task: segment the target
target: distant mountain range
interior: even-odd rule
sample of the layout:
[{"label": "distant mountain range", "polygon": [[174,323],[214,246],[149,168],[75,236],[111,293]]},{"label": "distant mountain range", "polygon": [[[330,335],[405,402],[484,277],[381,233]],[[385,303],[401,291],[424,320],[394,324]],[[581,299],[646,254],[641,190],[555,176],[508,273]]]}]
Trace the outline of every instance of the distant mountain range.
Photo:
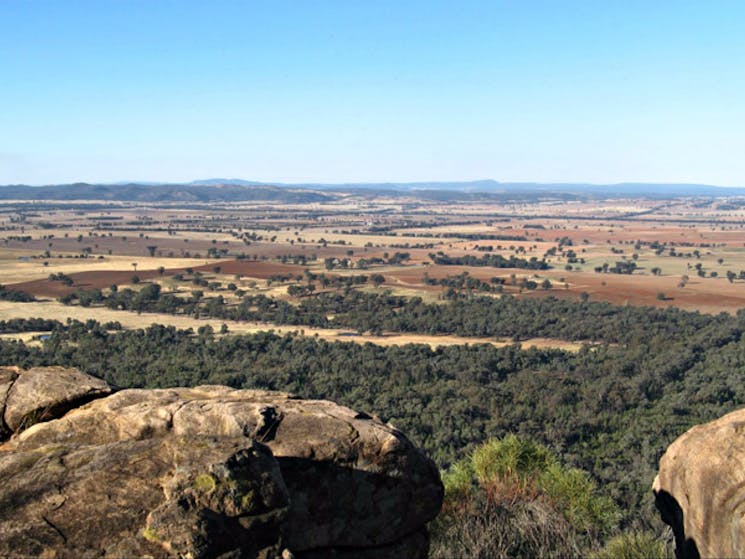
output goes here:
[{"label": "distant mountain range", "polygon": [[0,186],[0,200],[95,200],[145,202],[204,202],[275,201],[289,203],[304,203],[331,201],[335,196],[308,190],[261,185],[247,186],[236,184],[151,184],[136,183],[102,184],[74,183],[70,184],[41,186],[14,185]]},{"label": "distant mountain range", "polygon": [[331,201],[349,195],[370,198],[379,196],[400,197],[447,201],[510,200],[523,201],[539,199],[571,200],[575,199],[640,198],[663,199],[682,196],[719,197],[745,196],[745,188],[692,184],[627,183],[604,185],[577,183],[505,183],[489,180],[454,182],[374,183],[349,183],[341,184],[319,183],[287,184],[216,178],[177,184],[142,182],[126,182],[114,184],[99,184],[79,183],[41,186],[15,185],[0,186],[0,200],[97,200],[143,202],[175,202],[188,203],[266,201],[282,203],[307,203]]},{"label": "distant mountain range", "polygon": [[434,190],[460,192],[545,192],[560,193],[635,196],[722,196],[745,195],[745,187],[728,187],[691,183],[626,183],[604,184],[577,183],[500,182],[490,179],[470,181],[386,183],[268,183],[238,179],[215,178],[195,181],[188,184],[204,186],[209,185],[273,186],[287,188],[345,192],[358,190],[373,191],[391,191],[409,192]]}]

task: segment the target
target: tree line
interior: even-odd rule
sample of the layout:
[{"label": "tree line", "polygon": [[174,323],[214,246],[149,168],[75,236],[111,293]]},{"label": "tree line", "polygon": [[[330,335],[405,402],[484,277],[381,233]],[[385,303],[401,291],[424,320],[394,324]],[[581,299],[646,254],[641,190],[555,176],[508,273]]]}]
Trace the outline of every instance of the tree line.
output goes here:
[{"label": "tree line", "polygon": [[[237,303],[228,301],[220,294],[206,298],[201,290],[196,290],[185,296],[163,292],[158,284],[153,283],[136,290],[125,288],[105,293],[100,290],[79,290],[60,299],[66,303],[77,303],[84,306],[103,305],[111,309],[188,315],[229,320],[266,322],[271,324],[353,329],[361,333],[397,332],[401,333],[448,334],[470,337],[512,338],[516,341],[537,337],[544,337],[565,340],[633,344],[651,338],[663,341],[688,336],[714,322],[727,321],[727,315],[716,317],[681,310],[673,307],[661,309],[649,307],[615,306],[605,302],[561,300],[553,297],[522,299],[506,294],[498,298],[469,293],[453,293],[450,301],[430,304],[419,297],[394,296],[390,292],[368,293],[346,287],[338,291],[307,293],[297,305],[261,294],[244,294]],[[465,276],[462,285],[469,284]],[[459,285],[458,278],[451,280]]]}]

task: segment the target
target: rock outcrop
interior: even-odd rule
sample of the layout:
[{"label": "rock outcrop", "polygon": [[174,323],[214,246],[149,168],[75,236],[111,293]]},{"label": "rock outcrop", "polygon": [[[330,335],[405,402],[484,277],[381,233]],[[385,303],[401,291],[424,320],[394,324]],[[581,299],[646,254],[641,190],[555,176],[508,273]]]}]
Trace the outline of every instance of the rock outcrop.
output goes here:
[{"label": "rock outcrop", "polygon": [[[0,556],[12,554],[57,557],[105,556],[242,557],[426,557],[428,545],[425,524],[438,513],[443,493],[436,466],[395,428],[332,402],[296,399],[290,394],[212,386],[151,390],[124,390],[108,395],[109,388],[96,379],[70,369],[46,368],[23,371],[0,368],[0,406],[5,394],[5,432],[16,431],[0,448]],[[40,390],[39,404],[31,404],[35,390]],[[71,403],[97,398],[71,410]],[[58,376],[45,383],[38,378]]]},{"label": "rock outcrop", "polygon": [[103,381],[82,373],[75,369],[59,367],[39,367],[28,370],[19,376],[19,370],[6,367],[6,373],[10,375],[3,415],[4,424],[12,431],[19,431],[35,423],[59,417],[69,410],[91,400],[111,393],[111,388]]},{"label": "rock outcrop", "polygon": [[659,472],[653,484],[656,503],[664,521],[673,528],[677,556],[682,559],[705,557],[745,557],[745,409],[725,415],[716,421],[694,427],[673,442],[660,460]]}]

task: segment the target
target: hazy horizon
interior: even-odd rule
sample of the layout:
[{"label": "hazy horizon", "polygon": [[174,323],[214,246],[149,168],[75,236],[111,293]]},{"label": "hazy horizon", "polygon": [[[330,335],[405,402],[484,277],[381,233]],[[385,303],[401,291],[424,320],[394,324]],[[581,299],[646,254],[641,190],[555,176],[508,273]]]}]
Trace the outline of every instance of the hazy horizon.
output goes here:
[{"label": "hazy horizon", "polygon": [[732,1],[705,3],[485,2],[378,2],[371,4],[325,1],[310,4],[290,2],[111,2],[42,0],[35,2],[5,2],[0,5],[0,61],[4,77],[0,95],[0,184],[114,183],[124,181],[183,182],[213,177],[240,177],[267,183],[450,182],[490,176],[501,182],[576,183],[677,183],[734,186],[745,185],[745,97],[745,74],[745,4]]},{"label": "hazy horizon", "polygon": [[[648,186],[656,186],[668,189],[676,187],[693,189],[700,188],[704,191],[708,189],[745,190],[744,185],[723,185],[700,183],[666,182],[643,182],[597,183],[573,181],[553,182],[521,181],[499,181],[495,179],[479,179],[446,181],[426,180],[373,182],[369,181],[353,182],[324,182],[318,181],[289,183],[278,181],[262,181],[233,177],[214,177],[209,178],[179,181],[121,180],[108,182],[86,181],[76,181],[42,184],[16,183],[0,184],[0,188],[21,186],[28,187],[51,187],[81,185],[85,184],[109,187],[136,185],[145,187],[152,186],[204,186],[231,185],[251,187],[313,188],[317,187],[322,190],[348,187],[353,188],[385,188],[404,190],[408,189],[467,190],[471,192],[490,192],[488,187],[503,187],[512,189],[523,186],[544,190],[552,188],[559,191],[577,189],[627,188],[631,190]],[[477,190],[481,186],[483,190]]]}]

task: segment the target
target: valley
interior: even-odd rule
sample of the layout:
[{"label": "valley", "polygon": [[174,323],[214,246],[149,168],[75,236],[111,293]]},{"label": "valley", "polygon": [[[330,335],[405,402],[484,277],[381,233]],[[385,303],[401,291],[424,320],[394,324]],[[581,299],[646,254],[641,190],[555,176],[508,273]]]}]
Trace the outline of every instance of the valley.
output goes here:
[{"label": "valley", "polygon": [[602,530],[576,544],[596,548],[609,537],[631,531],[660,535],[662,529],[648,494],[657,463],[668,444],[689,427],[745,405],[742,383],[745,288],[745,211],[737,198],[683,197],[666,200],[638,198],[564,200],[536,194],[531,200],[480,200],[419,193],[359,192],[352,190],[303,203],[253,202],[13,201],[3,204],[0,220],[0,362],[19,366],[58,365],[76,367],[115,386],[153,388],[213,384],[293,392],[304,398],[328,399],[376,414],[404,431],[442,467],[444,478],[486,441],[512,435],[543,445],[566,465],[587,472],[601,497],[619,508],[599,520]]}]

